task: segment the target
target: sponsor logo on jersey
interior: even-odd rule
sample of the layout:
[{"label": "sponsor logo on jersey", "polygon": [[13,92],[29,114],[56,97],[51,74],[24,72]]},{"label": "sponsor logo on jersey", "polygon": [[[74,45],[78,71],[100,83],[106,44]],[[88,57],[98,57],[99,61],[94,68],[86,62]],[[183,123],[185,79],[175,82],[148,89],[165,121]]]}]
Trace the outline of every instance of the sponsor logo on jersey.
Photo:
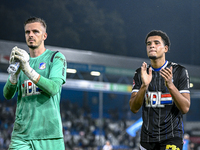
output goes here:
[{"label": "sponsor logo on jersey", "polygon": [[41,93],[41,90],[30,80],[25,80],[23,84],[21,86],[22,93],[22,97],[34,95],[37,95]]},{"label": "sponsor logo on jersey", "polygon": [[43,62],[39,64],[39,69],[43,70],[44,69],[46,68],[46,63]]},{"label": "sponsor logo on jersey", "polygon": [[171,94],[167,93],[164,93],[164,94],[161,92],[147,92],[145,96],[145,101],[146,107],[159,107],[161,108],[166,106],[164,105],[171,105],[173,104],[173,100]]},{"label": "sponsor logo on jersey", "polygon": [[179,148],[175,145],[166,145],[166,150],[180,150],[180,148]]}]

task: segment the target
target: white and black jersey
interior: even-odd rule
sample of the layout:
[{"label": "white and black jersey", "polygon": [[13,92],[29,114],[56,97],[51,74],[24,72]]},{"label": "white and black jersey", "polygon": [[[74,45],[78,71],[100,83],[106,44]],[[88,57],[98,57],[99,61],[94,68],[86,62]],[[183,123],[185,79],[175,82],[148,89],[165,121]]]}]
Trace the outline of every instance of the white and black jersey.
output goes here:
[{"label": "white and black jersey", "polygon": [[[178,64],[172,62],[166,61],[164,65],[160,68],[156,69],[152,68],[152,80],[146,92],[142,108],[142,113],[143,123],[141,133],[141,142],[157,142],[161,141],[166,140],[173,137],[178,137],[182,138],[184,131],[182,115],[181,111],[177,108],[170,93],[165,85],[164,78],[160,74],[160,69],[172,66],[173,68],[173,82],[175,86],[179,91],[181,93],[190,93],[189,88],[189,76],[187,70],[182,66]],[[138,92],[140,88],[142,83],[141,76],[141,68],[136,70],[134,77],[132,92]],[[148,66],[147,73],[151,66],[149,64]]]}]

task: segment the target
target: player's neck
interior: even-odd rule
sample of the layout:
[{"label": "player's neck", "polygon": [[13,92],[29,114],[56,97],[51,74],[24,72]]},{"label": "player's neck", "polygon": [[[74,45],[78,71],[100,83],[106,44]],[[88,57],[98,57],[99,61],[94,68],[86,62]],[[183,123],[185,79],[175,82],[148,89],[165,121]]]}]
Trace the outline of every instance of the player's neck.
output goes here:
[{"label": "player's neck", "polygon": [[165,64],[166,60],[164,59],[158,59],[152,60],[151,58],[150,62],[151,60],[151,66],[154,68],[159,68],[163,66]]},{"label": "player's neck", "polygon": [[33,57],[38,57],[39,56],[46,51],[46,48],[44,47],[40,47],[36,49],[29,49],[30,53],[30,57],[35,58]]}]

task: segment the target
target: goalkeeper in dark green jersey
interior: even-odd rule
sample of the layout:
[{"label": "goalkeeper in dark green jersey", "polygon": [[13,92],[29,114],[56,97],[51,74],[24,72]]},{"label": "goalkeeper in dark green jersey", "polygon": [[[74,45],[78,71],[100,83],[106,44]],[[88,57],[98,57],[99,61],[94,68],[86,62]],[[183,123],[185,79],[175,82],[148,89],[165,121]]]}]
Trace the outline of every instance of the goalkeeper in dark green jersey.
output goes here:
[{"label": "goalkeeper in dark green jersey", "polygon": [[18,70],[15,74],[10,74],[8,79],[4,87],[3,91],[5,99],[11,99],[18,92],[17,104],[15,121],[14,125],[10,144],[8,149],[33,150],[65,150],[62,129],[62,125],[60,113],[60,99],[62,87],[66,80],[66,70],[67,66],[65,56],[59,52],[51,51],[45,48],[44,43],[47,37],[46,29],[47,27],[45,21],[39,18],[34,17],[27,20],[24,25],[26,42],[29,48],[30,55],[26,51],[16,47],[13,48],[10,57],[10,64],[17,62],[19,62],[20,66]]}]

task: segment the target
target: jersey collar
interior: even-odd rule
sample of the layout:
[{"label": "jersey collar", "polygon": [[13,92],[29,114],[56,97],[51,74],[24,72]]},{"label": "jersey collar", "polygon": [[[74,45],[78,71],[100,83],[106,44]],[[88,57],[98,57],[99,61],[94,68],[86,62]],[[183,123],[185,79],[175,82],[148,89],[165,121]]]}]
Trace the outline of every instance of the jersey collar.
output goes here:
[{"label": "jersey collar", "polygon": [[166,67],[168,63],[167,59],[165,63],[165,64],[159,68],[153,68],[151,65],[152,70],[155,71],[160,71],[161,69]]}]

